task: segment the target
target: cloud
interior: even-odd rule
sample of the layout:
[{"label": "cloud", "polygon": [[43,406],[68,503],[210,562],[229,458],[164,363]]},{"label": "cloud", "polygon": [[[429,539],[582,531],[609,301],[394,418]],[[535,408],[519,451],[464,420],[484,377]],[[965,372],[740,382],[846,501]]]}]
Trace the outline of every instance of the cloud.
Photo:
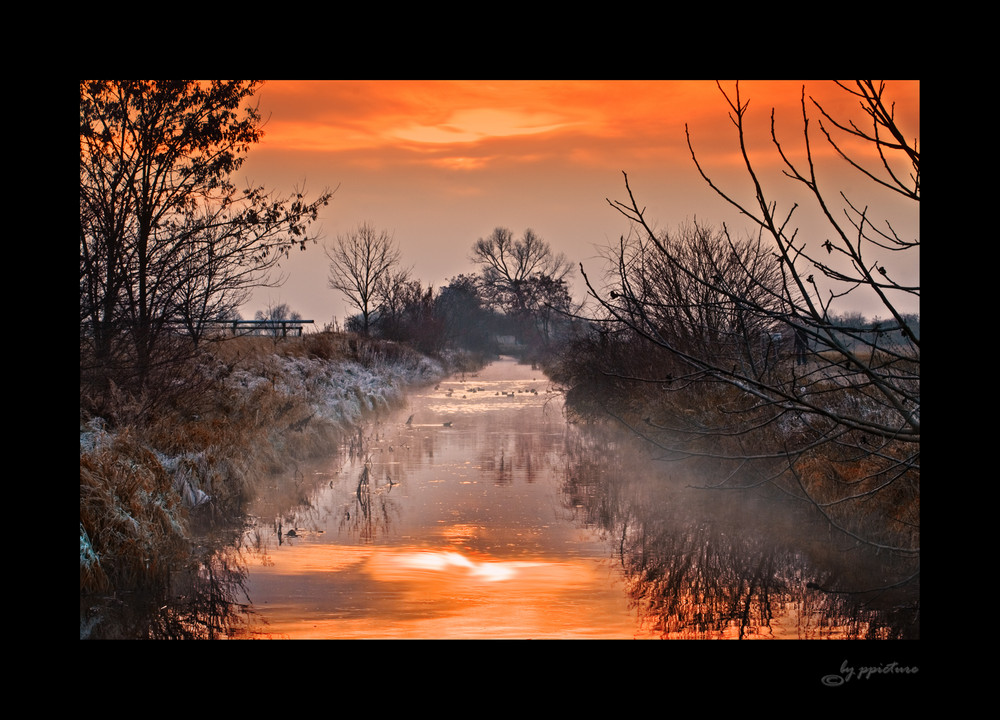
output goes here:
[{"label": "cloud", "polygon": [[559,130],[575,124],[553,113],[543,112],[526,112],[495,108],[456,109],[445,123],[433,125],[421,124],[411,124],[391,132],[393,136],[412,142],[445,144],[477,142],[488,138],[543,134]]}]

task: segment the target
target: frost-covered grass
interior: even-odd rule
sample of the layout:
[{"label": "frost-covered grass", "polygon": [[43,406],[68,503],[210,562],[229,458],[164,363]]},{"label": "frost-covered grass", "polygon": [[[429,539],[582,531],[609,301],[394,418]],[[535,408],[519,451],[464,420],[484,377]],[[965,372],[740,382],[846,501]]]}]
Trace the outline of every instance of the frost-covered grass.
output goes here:
[{"label": "frost-covered grass", "polygon": [[[766,394],[737,383],[681,380],[669,354],[643,354],[610,342],[610,347],[581,345],[546,370],[566,391],[568,410],[586,420],[614,418],[650,442],[662,456],[692,468],[719,485],[766,487],[811,504],[831,523],[863,541],[911,554],[919,549],[919,444],[867,429],[904,425],[900,409],[888,401],[867,378],[834,364],[780,365],[768,380],[772,388],[785,390]],[[894,379],[895,386],[919,400],[919,366],[900,363],[898,372],[912,375],[910,380]],[[667,378],[666,382],[637,381],[632,378]]]},{"label": "frost-covered grass", "polygon": [[284,469],[295,460],[327,453],[369,416],[401,404],[409,387],[435,382],[448,373],[443,363],[419,354],[403,346],[344,335],[323,333],[276,342],[255,338],[243,338],[214,345],[178,377],[198,378],[199,391],[190,398],[160,405],[156,413],[144,413],[148,398],[116,397],[116,425],[101,417],[87,417],[81,401],[81,591],[110,591],[146,585],[164,578],[172,564],[182,561],[191,522],[203,517],[236,519],[262,477]]},{"label": "frost-covered grass", "polygon": [[332,363],[314,358],[287,357],[280,359],[280,370],[274,387],[275,391],[291,398],[301,398],[319,418],[344,427],[352,426],[370,412],[390,409],[402,400],[408,387],[417,384],[426,384],[443,375],[443,367],[424,359],[421,363],[400,365],[384,361],[369,366],[353,361]]}]

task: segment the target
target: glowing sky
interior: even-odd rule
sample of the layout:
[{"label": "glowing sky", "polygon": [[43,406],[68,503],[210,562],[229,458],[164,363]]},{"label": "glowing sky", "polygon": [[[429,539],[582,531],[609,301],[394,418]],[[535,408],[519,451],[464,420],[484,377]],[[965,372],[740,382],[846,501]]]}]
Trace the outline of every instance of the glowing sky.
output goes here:
[{"label": "glowing sky", "polygon": [[[594,278],[604,267],[597,251],[628,231],[628,223],[607,201],[626,199],[623,172],[656,226],[670,229],[694,219],[740,232],[748,226],[698,175],[685,140],[685,124],[689,125],[697,158],[716,183],[743,201],[753,200],[750,183],[740,164],[735,132],[725,99],[714,81],[268,81],[256,96],[266,123],[264,140],[252,149],[238,177],[286,193],[301,186],[314,195],[326,187],[338,189],[320,217],[321,231],[328,242],[366,222],[393,233],[402,251],[402,261],[422,283],[439,288],[456,275],[476,271],[468,256],[475,241],[502,225],[519,234],[529,227]],[[750,81],[739,83],[743,100],[749,98],[753,128],[748,145],[776,200],[802,200],[800,190],[781,176],[769,134],[771,107],[775,108],[778,135],[793,152],[802,145],[800,93],[820,99],[828,110],[860,119],[855,101],[826,81]],[[242,312],[246,319],[269,303],[285,303],[321,328],[335,317],[342,326],[348,311],[344,299],[327,286],[328,261],[320,244],[294,254],[281,268],[287,279],[281,287],[258,290]],[[919,82],[889,82],[903,130],[919,139]],[[863,188],[862,184],[836,177],[847,165],[824,149],[821,156],[830,161],[830,192]],[[919,234],[916,210],[901,218],[895,206],[886,205],[898,231],[912,238]],[[891,202],[884,196],[864,196],[862,204]],[[916,283],[918,268],[910,267],[909,275]],[[579,282],[573,293],[583,299]]]}]

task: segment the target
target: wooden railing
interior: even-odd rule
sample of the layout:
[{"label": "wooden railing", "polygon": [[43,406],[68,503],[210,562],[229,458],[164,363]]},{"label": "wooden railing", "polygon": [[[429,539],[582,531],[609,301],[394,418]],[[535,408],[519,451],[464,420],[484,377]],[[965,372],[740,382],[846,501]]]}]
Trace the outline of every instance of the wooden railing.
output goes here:
[{"label": "wooden railing", "polygon": [[[233,335],[241,334],[240,330],[255,332],[267,332],[268,335],[286,337],[290,333],[296,336],[302,336],[303,324],[313,324],[314,320],[208,320],[200,322],[201,326],[223,329],[231,329]],[[176,324],[183,324],[179,320]]]}]

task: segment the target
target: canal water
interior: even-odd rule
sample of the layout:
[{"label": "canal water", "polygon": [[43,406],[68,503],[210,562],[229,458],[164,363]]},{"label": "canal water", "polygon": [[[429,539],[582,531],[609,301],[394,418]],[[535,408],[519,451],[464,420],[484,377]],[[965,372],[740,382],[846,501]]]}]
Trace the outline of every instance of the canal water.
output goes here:
[{"label": "canal water", "polygon": [[222,639],[914,639],[920,638],[920,552],[874,545],[833,527],[816,506],[764,482],[740,486],[732,472],[657,458],[654,448],[619,426],[570,423],[563,411],[563,398],[540,371],[503,357],[477,373],[454,376],[435,386],[411,391],[404,406],[362,426],[324,461],[296,466],[264,483],[241,524],[222,523],[197,538],[190,563],[174,572],[167,595],[110,597],[101,608],[81,607],[81,638]]},{"label": "canal water", "polygon": [[294,473],[299,498],[289,506],[288,488],[261,497],[251,512],[256,521],[249,533],[257,550],[247,567],[246,595],[251,599],[258,637],[328,639],[391,638],[405,639],[542,638],[577,639],[650,637],[627,594],[620,566],[600,529],[581,520],[580,508],[565,490],[569,473],[567,448],[578,429],[564,421],[561,396],[540,371],[505,357],[478,372],[455,376],[437,385],[410,393],[406,407],[361,430],[336,459]]},{"label": "canal water", "polygon": [[152,637],[315,639],[914,639],[920,637],[919,554],[889,552],[835,530],[813,506],[767,486],[739,489],[710,473],[656,459],[650,447],[622,428],[568,423],[561,398],[541,372],[506,357],[476,373],[451,377],[436,386],[412,391],[404,407],[364,426],[327,461],[295,468],[261,491],[243,528],[220,540],[188,585],[175,588],[184,606],[163,608]]}]

